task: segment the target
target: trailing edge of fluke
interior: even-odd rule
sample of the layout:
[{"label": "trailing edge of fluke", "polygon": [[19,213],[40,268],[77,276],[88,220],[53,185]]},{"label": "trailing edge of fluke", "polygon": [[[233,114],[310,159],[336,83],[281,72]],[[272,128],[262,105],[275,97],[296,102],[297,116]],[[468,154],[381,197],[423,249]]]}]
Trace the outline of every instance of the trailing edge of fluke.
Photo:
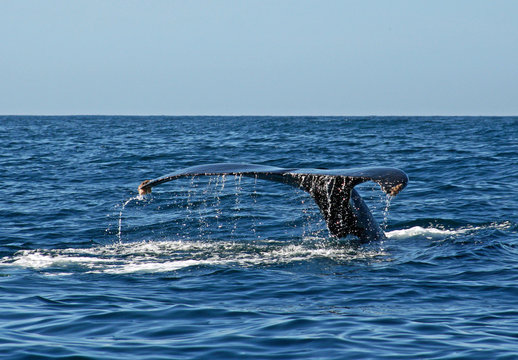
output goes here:
[{"label": "trailing edge of fluke", "polygon": [[221,175],[239,175],[283,183],[303,189],[310,194],[318,206],[325,220],[331,235],[340,238],[350,235],[358,237],[361,241],[367,241],[385,238],[384,233],[374,218],[362,198],[354,188],[358,184],[369,181],[377,182],[384,192],[392,196],[396,195],[407,185],[408,177],[404,172],[398,169],[381,167],[342,169],[302,169],[294,168],[290,169],[260,165],[236,163],[219,163],[195,166],[179,170],[156,179],[143,181],[138,188],[139,194],[143,195],[151,192],[152,187],[166,182],[185,177]]}]

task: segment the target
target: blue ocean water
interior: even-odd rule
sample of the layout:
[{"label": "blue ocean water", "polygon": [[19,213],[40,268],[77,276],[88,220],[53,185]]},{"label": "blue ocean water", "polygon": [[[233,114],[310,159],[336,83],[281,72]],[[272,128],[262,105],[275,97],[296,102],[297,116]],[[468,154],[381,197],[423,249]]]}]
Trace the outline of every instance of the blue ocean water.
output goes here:
[{"label": "blue ocean water", "polygon": [[[414,359],[518,359],[518,118],[452,117],[122,117],[108,116],[28,117],[0,116],[0,215],[0,353],[6,359],[82,358],[87,359]],[[357,187],[387,234],[387,240],[361,245],[331,238],[319,213],[308,194],[285,185],[236,176],[189,178],[163,184],[144,197],[136,197],[139,182],[189,166],[219,162],[243,162],[283,167],[336,168],[387,166],[403,169],[410,177],[408,187],[391,200],[372,182]]]}]

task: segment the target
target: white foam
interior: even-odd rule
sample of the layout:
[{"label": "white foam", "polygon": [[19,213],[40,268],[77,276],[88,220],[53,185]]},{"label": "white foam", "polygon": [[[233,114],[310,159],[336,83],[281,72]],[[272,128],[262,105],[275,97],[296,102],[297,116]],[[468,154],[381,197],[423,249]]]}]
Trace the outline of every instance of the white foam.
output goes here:
[{"label": "white foam", "polygon": [[415,226],[407,229],[395,230],[389,231],[385,233],[388,238],[394,238],[398,239],[402,238],[419,237],[424,237],[432,239],[438,237],[453,236],[467,233],[479,231],[485,229],[497,229],[504,230],[510,227],[511,223],[508,221],[501,223],[493,223],[489,225],[481,226],[468,226],[456,229],[446,229],[442,228],[430,227],[425,228],[420,226]]},{"label": "white foam", "polygon": [[[306,261],[317,258],[341,262],[374,258],[385,255],[381,250],[354,249],[346,246],[325,246],[315,241],[307,241],[300,243],[290,243],[270,240],[260,242],[160,241],[146,241],[131,243],[75,249],[28,250],[20,251],[11,256],[0,259],[0,266],[14,266],[32,269],[53,274],[66,274],[75,272],[118,274],[149,272],[166,272],[175,271],[194,266],[236,266],[243,267],[264,266]],[[71,268],[75,271],[70,272]]]},{"label": "white foam", "polygon": [[454,230],[442,229],[430,227],[431,228],[426,228],[419,226],[415,226],[407,229],[395,230],[386,232],[387,238],[404,238],[420,236],[430,237],[441,236],[446,236],[456,234],[464,232],[460,230]]},{"label": "white foam", "polygon": [[[311,236],[300,242],[291,242],[271,240],[251,241],[199,241],[177,240],[145,241],[98,246],[87,248],[48,249],[24,250],[0,259],[0,267],[18,267],[36,270],[49,275],[68,275],[76,273],[96,273],[115,274],[169,272],[196,266],[231,266],[248,267],[278,265],[309,261],[313,259],[325,259],[340,263],[358,260],[368,260],[385,259],[388,254],[381,248],[364,247],[356,248],[348,246],[343,243],[331,243],[322,238]],[[386,235],[390,239],[396,239],[418,237],[434,238],[452,236],[491,228],[504,230],[511,226],[510,222],[492,224],[485,226],[470,226],[457,229],[446,229],[416,226],[406,229],[389,231]]]}]

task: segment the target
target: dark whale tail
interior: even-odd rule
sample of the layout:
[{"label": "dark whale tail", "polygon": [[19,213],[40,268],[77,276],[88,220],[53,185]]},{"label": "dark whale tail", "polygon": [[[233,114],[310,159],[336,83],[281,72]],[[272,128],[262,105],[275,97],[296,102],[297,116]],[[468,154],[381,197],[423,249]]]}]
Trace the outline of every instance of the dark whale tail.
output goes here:
[{"label": "dark whale tail", "polygon": [[337,237],[345,237],[349,235],[353,235],[364,241],[384,238],[384,234],[361,197],[353,187],[367,181],[373,181],[379,184],[384,192],[393,196],[400,192],[406,185],[408,181],[408,177],[403,171],[392,168],[324,169],[288,169],[261,165],[232,163],[218,163],[191,167],[179,170],[159,178],[142,182],[138,189],[140,194],[150,193],[154,186],[183,177],[219,175],[239,175],[278,182],[301,188],[309,193],[313,198],[321,211],[331,235]]}]

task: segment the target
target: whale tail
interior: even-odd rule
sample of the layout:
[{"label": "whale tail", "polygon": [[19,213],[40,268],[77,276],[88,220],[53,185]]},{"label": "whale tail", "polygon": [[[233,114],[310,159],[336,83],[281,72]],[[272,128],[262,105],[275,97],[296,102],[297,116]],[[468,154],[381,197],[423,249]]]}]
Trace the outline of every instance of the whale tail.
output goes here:
[{"label": "whale tail", "polygon": [[160,184],[180,178],[193,176],[228,175],[239,175],[283,183],[303,189],[311,195],[321,212],[331,235],[340,238],[350,235],[356,236],[361,240],[366,241],[385,238],[384,234],[361,197],[353,187],[367,181],[373,181],[379,184],[384,192],[393,196],[400,192],[406,185],[408,181],[408,177],[403,171],[392,168],[328,169],[287,169],[262,165],[227,163],[195,166],[180,170],[153,180],[146,180],[140,184],[138,189],[140,194],[146,194],[151,192],[151,188]]},{"label": "whale tail", "polygon": [[340,238],[352,235],[364,240],[377,240],[385,238],[384,233],[380,228],[367,206],[359,194],[353,187],[346,177],[338,176],[312,175],[303,175],[299,186],[310,194],[319,208],[331,235]]}]

